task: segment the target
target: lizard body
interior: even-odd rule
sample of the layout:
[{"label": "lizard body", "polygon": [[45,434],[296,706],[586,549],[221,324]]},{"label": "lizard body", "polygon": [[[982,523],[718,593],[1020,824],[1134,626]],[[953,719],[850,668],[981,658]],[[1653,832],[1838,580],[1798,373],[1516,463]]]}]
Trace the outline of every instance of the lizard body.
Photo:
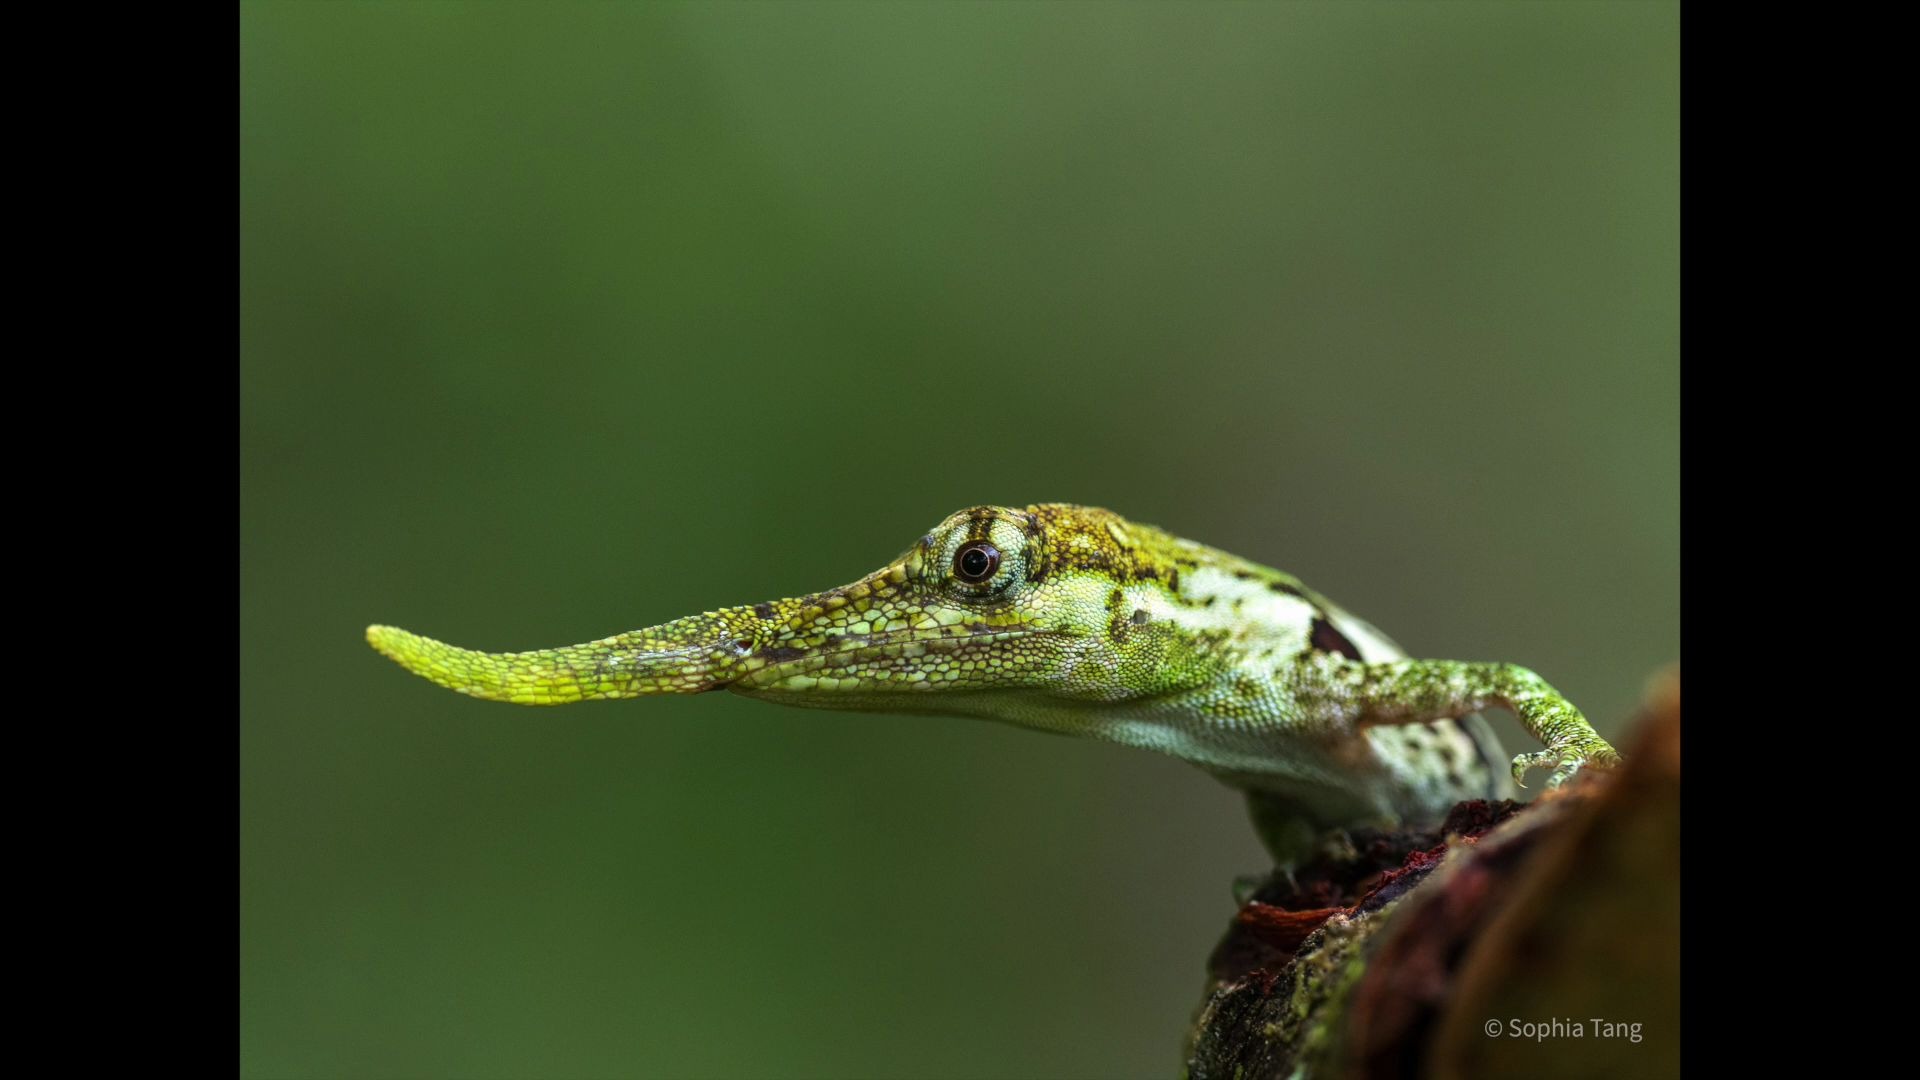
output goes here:
[{"label": "lizard body", "polygon": [[465,650],[387,626],[368,627],[369,643],[404,667],[450,689],[489,700],[541,705],[723,689],[783,704],[875,712],[972,716],[1156,750],[1191,762],[1247,794],[1257,829],[1279,865],[1291,865],[1325,830],[1364,823],[1435,822],[1457,801],[1508,795],[1509,772],[1477,709],[1506,706],[1547,749],[1512,759],[1514,782],[1532,767],[1556,766],[1549,786],[1563,783],[1585,764],[1615,764],[1619,757],[1569,702],[1530,670],[1505,664],[1410,659],[1380,632],[1283,573],[1095,508],[1047,503],[1022,509],[984,506],[955,513],[882,568],[846,586],[800,597],[714,611],[579,645],[517,654]]}]

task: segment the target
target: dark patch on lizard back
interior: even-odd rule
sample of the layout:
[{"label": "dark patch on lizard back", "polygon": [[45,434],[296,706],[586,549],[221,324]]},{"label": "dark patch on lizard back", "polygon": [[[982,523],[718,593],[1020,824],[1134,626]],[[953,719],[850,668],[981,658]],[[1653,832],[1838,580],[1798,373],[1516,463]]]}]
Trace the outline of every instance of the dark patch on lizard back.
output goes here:
[{"label": "dark patch on lizard back", "polygon": [[1320,605],[1303,589],[1289,582],[1278,580],[1272,580],[1268,582],[1269,590],[1306,601],[1311,604],[1317,609]]},{"label": "dark patch on lizard back", "polygon": [[1316,615],[1311,626],[1310,645],[1318,651],[1337,654],[1353,660],[1360,661],[1362,657],[1357,647],[1326,618],[1322,615]]}]

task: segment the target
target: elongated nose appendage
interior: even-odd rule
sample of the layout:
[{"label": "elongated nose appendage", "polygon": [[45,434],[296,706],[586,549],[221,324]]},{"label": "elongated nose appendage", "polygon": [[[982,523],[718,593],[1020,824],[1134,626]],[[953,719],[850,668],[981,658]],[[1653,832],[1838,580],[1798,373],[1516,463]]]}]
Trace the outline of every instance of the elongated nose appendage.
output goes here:
[{"label": "elongated nose appendage", "polygon": [[736,610],[692,617],[584,644],[528,652],[490,653],[457,647],[393,627],[377,625],[367,627],[366,638],[374,648],[406,669],[443,687],[481,699],[532,705],[555,705],[590,700],[612,700],[662,694],[687,694],[722,688],[737,678],[739,661],[753,650],[758,628],[753,614]]}]

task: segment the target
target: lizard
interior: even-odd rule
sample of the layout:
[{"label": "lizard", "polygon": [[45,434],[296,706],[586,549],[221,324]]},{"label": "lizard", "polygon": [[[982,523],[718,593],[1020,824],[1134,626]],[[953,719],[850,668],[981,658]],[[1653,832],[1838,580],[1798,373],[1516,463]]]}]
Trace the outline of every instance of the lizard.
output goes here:
[{"label": "lizard", "polygon": [[[406,669],[450,689],[485,700],[541,705],[723,690],[786,705],[901,714],[975,717],[1159,751],[1190,762],[1245,793],[1256,831],[1278,868],[1290,871],[1328,837],[1360,825],[1431,825],[1462,799],[1506,799],[1534,768],[1551,768],[1548,787],[1561,787],[1585,767],[1610,767],[1621,759],[1574,705],[1532,670],[1510,663],[1412,659],[1386,636],[1289,575],[1095,507],[1040,503],[1021,509],[986,504],[954,513],[884,566],[850,584],[793,598],[720,609],[581,644],[539,651],[492,653],[460,648],[389,626],[368,626],[368,643]],[[1544,748],[1507,761],[1478,710],[1504,706]]]}]

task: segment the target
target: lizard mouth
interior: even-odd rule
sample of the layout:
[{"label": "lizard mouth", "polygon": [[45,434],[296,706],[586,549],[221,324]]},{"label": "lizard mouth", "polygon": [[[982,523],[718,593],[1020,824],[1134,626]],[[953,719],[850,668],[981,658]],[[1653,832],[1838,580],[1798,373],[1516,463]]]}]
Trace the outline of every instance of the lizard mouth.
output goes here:
[{"label": "lizard mouth", "polygon": [[[909,629],[838,637],[811,647],[773,645],[757,651],[747,663],[751,666],[729,688],[746,693],[773,690],[834,690],[839,689],[925,691],[941,689],[948,679],[940,674],[941,664],[927,662],[927,657],[954,657],[985,653],[996,645],[1019,639],[1053,633],[1030,627],[959,624],[926,629]],[[755,660],[765,660],[764,666],[752,666]]]}]

